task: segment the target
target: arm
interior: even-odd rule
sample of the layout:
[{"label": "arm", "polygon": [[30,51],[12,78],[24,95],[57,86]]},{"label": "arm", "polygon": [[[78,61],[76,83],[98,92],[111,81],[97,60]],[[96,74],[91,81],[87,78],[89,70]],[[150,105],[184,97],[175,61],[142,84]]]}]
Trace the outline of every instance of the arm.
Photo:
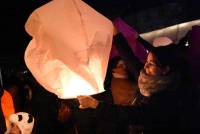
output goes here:
[{"label": "arm", "polygon": [[134,54],[140,61],[140,62],[145,63],[147,57],[147,53],[143,45],[138,40],[139,33],[137,32],[135,28],[127,24],[123,19],[118,17],[119,18],[114,19],[113,22],[113,23],[115,27],[118,31],[120,33],[121,33],[126,40],[130,48]]},{"label": "arm", "polygon": [[82,109],[90,108],[95,109],[95,113],[97,118],[100,120],[102,120],[108,122],[117,122],[125,124],[132,124],[134,123],[139,124],[143,124],[143,123],[145,120],[145,115],[148,115],[145,113],[149,110],[145,109],[147,108],[145,105],[141,106],[125,106],[109,104],[104,102],[101,102],[95,99],[90,96],[79,96],[77,97],[80,104],[79,108]]}]

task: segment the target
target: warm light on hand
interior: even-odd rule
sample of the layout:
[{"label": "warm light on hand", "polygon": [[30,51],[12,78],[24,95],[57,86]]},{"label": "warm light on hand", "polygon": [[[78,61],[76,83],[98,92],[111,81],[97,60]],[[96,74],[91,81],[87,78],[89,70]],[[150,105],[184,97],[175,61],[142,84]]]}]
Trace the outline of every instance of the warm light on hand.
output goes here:
[{"label": "warm light on hand", "polygon": [[79,102],[80,105],[79,106],[80,109],[93,108],[95,109],[98,105],[99,104],[98,100],[97,100],[90,96],[86,96],[80,95],[81,96],[77,96],[77,98]]}]

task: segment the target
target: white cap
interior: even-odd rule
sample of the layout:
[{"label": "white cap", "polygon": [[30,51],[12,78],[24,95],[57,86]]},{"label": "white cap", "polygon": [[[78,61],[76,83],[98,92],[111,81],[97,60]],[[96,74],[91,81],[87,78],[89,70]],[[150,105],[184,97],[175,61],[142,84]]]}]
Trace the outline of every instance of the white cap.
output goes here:
[{"label": "white cap", "polygon": [[[9,119],[10,123],[14,123],[18,126],[21,131],[22,134],[31,134],[32,132],[32,131],[34,124],[34,117],[31,115],[27,113],[23,112],[17,112],[19,113],[11,114],[9,117]],[[9,129],[5,132],[5,134],[9,134],[11,128],[7,128]]]},{"label": "white cap", "polygon": [[162,46],[166,46],[174,42],[170,39],[170,38],[166,36],[161,36],[163,37],[156,37],[153,41],[153,46],[157,47]]}]

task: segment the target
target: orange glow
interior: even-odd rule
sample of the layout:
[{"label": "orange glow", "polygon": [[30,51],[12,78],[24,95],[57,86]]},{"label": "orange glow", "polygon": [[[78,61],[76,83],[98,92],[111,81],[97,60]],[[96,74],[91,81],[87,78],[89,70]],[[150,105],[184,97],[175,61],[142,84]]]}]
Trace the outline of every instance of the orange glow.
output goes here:
[{"label": "orange glow", "polygon": [[79,95],[90,95],[99,93],[104,91],[103,85],[103,79],[98,75],[102,73],[101,70],[100,66],[98,62],[98,60],[93,60],[95,61],[91,62],[90,61],[89,68],[92,70],[87,70],[92,72],[90,73],[95,73],[94,76],[95,76],[94,78],[98,82],[97,84],[97,88],[93,87],[93,85],[92,85],[83,78],[77,74],[72,71],[66,71],[66,68],[61,72],[59,77],[61,82],[62,87],[55,90],[57,90],[57,94],[59,98],[75,98]]},{"label": "orange glow", "polygon": [[4,93],[1,99],[1,104],[3,113],[6,120],[6,125],[8,129],[9,126],[9,120],[8,119],[11,114],[15,113],[14,105],[12,97],[8,91],[4,90]]}]

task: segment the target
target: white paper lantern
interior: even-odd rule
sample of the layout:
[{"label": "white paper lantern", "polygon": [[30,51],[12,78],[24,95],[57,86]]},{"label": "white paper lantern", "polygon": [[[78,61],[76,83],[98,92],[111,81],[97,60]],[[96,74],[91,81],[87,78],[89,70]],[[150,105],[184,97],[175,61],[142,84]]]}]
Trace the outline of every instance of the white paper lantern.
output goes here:
[{"label": "white paper lantern", "polygon": [[102,15],[80,0],[54,0],[40,7],[33,12],[28,19],[25,26],[26,31],[33,37],[25,51],[25,63],[36,79],[45,89],[57,95],[58,97],[63,99],[74,98],[78,95],[90,95],[100,93],[104,91],[103,83],[105,78],[113,34],[113,27],[112,22]]}]

